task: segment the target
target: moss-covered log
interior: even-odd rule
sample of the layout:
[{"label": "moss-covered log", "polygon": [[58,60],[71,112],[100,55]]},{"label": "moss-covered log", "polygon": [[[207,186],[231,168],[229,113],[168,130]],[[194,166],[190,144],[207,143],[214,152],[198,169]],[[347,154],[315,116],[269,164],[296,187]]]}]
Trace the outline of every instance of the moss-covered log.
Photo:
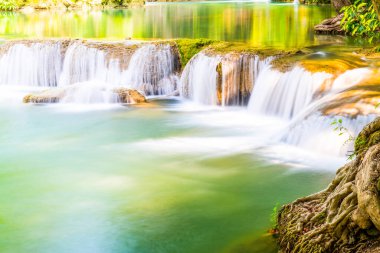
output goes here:
[{"label": "moss-covered log", "polygon": [[278,219],[279,245],[282,253],[347,252],[353,253],[368,252],[380,252],[380,151],[380,117],[373,122],[366,126],[358,136],[355,147],[356,159],[339,169],[334,179],[327,189],[313,195],[299,199],[294,202],[283,207],[279,213]]}]

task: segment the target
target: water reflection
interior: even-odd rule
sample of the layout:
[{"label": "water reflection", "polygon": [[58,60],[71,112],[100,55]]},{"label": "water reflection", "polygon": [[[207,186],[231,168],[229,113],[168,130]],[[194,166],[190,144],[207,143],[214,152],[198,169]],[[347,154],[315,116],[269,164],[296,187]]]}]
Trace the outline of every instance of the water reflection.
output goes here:
[{"label": "water reflection", "polygon": [[248,42],[254,45],[263,46],[274,46],[281,47],[302,46],[319,43],[314,37],[313,26],[322,20],[333,15],[333,10],[328,6],[319,7],[315,6],[299,6],[291,4],[237,3],[186,3],[164,4],[149,4],[144,7],[125,10],[121,10],[62,12],[36,12],[28,14],[18,13],[8,14],[10,13],[0,14],[0,37],[11,38],[18,38],[70,37],[93,38],[122,39],[127,37],[152,39],[157,38],[207,38],[219,40]]}]

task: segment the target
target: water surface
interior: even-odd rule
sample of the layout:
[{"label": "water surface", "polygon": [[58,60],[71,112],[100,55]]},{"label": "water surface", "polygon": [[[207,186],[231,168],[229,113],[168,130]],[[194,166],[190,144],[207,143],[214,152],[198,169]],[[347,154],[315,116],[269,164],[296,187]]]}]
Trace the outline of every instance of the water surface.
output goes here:
[{"label": "water surface", "polygon": [[177,101],[162,101],[155,108],[134,108],[121,106],[98,110],[77,106],[0,106],[0,137],[0,251],[4,253],[24,252],[55,253],[70,253],[181,252],[239,252],[272,253],[276,252],[274,241],[265,233],[271,224],[270,217],[273,207],[324,188],[331,179],[332,171],[317,170],[313,167],[285,163],[265,158],[271,151],[264,146],[255,145],[256,132],[263,130],[257,125],[257,120],[249,117],[243,109],[209,109],[195,110],[184,107]]},{"label": "water surface", "polygon": [[237,2],[217,2],[178,3],[158,3],[148,4],[144,7],[140,7],[124,10],[57,12],[9,13],[0,14],[0,37],[7,38],[43,38],[60,37],[110,39],[122,39],[126,38],[143,39],[200,38],[206,38],[218,40],[247,42],[253,45],[262,46],[287,47],[299,47],[324,43],[325,37],[319,37],[314,35],[313,27],[324,19],[332,16],[334,12],[330,6],[310,6],[289,4],[271,3]]}]

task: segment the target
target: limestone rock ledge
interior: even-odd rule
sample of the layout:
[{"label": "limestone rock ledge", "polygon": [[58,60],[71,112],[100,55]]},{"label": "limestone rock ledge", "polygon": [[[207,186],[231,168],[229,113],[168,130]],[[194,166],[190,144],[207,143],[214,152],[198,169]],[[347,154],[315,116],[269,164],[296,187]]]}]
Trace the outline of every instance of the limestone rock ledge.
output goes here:
[{"label": "limestone rock ledge", "polygon": [[342,253],[371,253],[380,252],[380,125],[380,118],[377,119],[365,127],[359,135],[355,142],[355,150],[356,158],[338,170],[336,176],[327,189],[313,195],[299,199],[282,207],[278,215],[278,244],[282,253]]},{"label": "limestone rock ledge", "polygon": [[[69,88],[52,88],[41,92],[33,94],[29,94],[24,97],[23,100],[24,103],[33,103],[37,104],[46,103],[59,103],[61,99],[63,99],[67,92]],[[114,102],[128,104],[137,104],[146,103],[147,101],[144,95],[138,91],[133,89],[124,88],[122,87],[111,89],[111,93],[118,95],[118,100]]]}]

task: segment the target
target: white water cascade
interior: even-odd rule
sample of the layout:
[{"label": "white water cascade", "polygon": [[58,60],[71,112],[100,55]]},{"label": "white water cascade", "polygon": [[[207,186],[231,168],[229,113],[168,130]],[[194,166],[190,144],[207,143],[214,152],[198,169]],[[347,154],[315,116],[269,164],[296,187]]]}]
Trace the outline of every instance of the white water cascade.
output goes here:
[{"label": "white water cascade", "polygon": [[63,103],[88,104],[94,104],[115,103],[119,102],[119,97],[107,83],[97,82],[84,82],[71,85],[65,88],[65,92],[60,102]]},{"label": "white water cascade", "polygon": [[118,60],[112,59],[107,64],[105,52],[94,48],[88,47],[79,42],[73,42],[68,48],[64,57],[63,68],[60,75],[59,86],[65,86],[80,82],[94,80],[106,82],[116,86],[121,84],[121,72]]},{"label": "white water cascade", "polygon": [[133,55],[130,61],[129,67],[126,74],[126,82],[131,84],[132,88],[145,91],[146,95],[169,95],[174,93],[177,89],[177,85],[178,79],[176,73],[178,70],[177,56],[172,52],[170,45],[145,45],[137,50]]},{"label": "white water cascade", "polygon": [[[343,92],[353,86],[357,85],[367,77],[372,74],[372,70],[368,68],[360,68],[346,71],[334,79],[331,75],[322,72],[313,74],[299,67],[296,67],[289,72],[283,73],[268,68],[261,72],[250,100],[249,109],[257,114],[271,115],[289,120],[289,125],[279,134],[278,139],[283,142],[319,153],[323,153],[328,155],[343,156],[352,150],[352,143],[347,141],[351,137],[356,136],[363,126],[374,119],[374,115],[359,115],[356,117],[345,116],[323,115],[322,110],[324,106],[328,105],[338,98],[339,93]],[[334,131],[334,127],[330,124],[335,120],[342,119],[344,129],[343,134],[340,135],[339,131]]]},{"label": "white water cascade", "polygon": [[[336,156],[342,156],[349,155],[353,150],[353,138],[359,133],[364,126],[372,121],[375,117],[375,115],[360,115],[354,118],[349,117],[333,116],[322,115],[321,113],[315,112],[312,115],[294,124],[288,129],[285,132],[282,137],[283,142],[316,152]],[[333,121],[338,119],[342,120],[342,124],[345,130],[341,132],[333,130],[337,125],[331,125]]]},{"label": "white water cascade", "polygon": [[195,103],[210,105],[220,105],[224,106],[231,105],[245,105],[248,103],[252,89],[260,72],[268,67],[273,58],[269,57],[265,59],[260,59],[257,55],[247,54],[208,55],[202,52],[192,58],[183,71],[181,78],[181,96],[192,99]]},{"label": "white water cascade", "polygon": [[[142,43],[134,45],[96,42],[74,41],[54,41],[38,42],[28,42],[11,43],[0,46],[3,53],[0,57],[0,84],[11,87],[15,86],[36,87],[66,87],[80,83],[91,93],[90,89],[99,90],[99,83],[108,88],[123,87],[136,89],[147,95],[171,95],[176,91],[178,82],[177,73],[179,69],[178,55],[169,44],[154,44]],[[80,101],[80,93],[83,97],[83,104],[93,100],[84,95],[83,89],[70,89],[70,93],[79,92],[76,96],[71,93],[71,97],[77,97],[73,100],[69,99],[62,101]]]},{"label": "white water cascade", "polygon": [[324,72],[311,73],[299,67],[295,67],[291,71],[283,73],[267,67],[258,78],[251,97],[248,108],[253,112],[268,115],[278,116],[283,118],[290,119],[302,111],[311,103],[317,92],[321,87],[331,80],[332,75]]},{"label": "white water cascade", "polygon": [[[43,86],[41,87],[57,86],[62,65],[62,45],[59,41],[58,43],[46,43],[18,44],[10,45],[8,49],[1,55],[0,53],[0,85],[34,86]],[[4,48],[7,45],[3,45]]]},{"label": "white water cascade", "polygon": [[180,96],[192,99],[194,102],[202,104],[211,105],[218,105],[217,88],[218,74],[217,69],[220,59],[219,57],[212,57],[208,56],[201,52],[192,58],[186,66],[183,71],[180,82],[181,83]]}]

